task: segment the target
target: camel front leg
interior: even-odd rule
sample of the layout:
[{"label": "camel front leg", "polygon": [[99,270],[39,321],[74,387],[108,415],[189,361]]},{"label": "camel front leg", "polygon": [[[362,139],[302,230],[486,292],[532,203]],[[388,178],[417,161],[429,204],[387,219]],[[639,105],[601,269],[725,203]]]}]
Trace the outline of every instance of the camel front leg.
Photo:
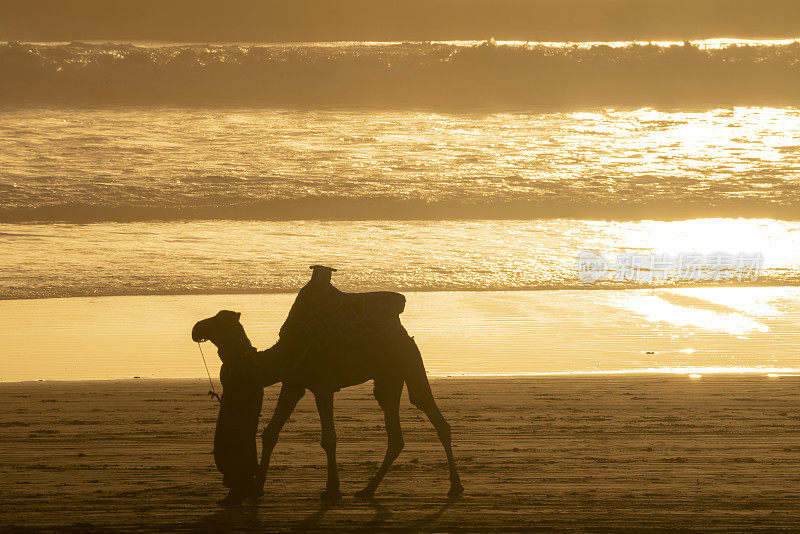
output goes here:
[{"label": "camel front leg", "polygon": [[336,460],[336,444],[337,440],[334,426],[333,413],[333,392],[327,392],[325,393],[315,394],[315,398],[321,424],[321,445],[325,452],[327,457],[327,478],[326,489],[322,496],[323,500],[330,502],[337,502],[341,497],[339,486],[338,466]]},{"label": "camel front leg", "polygon": [[284,384],[281,389],[273,415],[262,434],[262,452],[260,465],[257,478],[257,487],[262,495],[266,479],[272,452],[277,441],[280,431],[293,412],[298,402],[305,395],[305,387],[289,385]]}]

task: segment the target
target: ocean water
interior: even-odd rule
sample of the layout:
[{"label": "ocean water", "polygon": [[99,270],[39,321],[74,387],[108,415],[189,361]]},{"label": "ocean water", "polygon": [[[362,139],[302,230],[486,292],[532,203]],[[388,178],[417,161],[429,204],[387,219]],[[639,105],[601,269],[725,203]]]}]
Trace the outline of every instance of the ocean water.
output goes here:
[{"label": "ocean water", "polygon": [[[636,346],[683,313],[700,313],[696,330],[717,332],[716,323],[731,320],[717,302],[731,286],[757,285],[772,322],[732,365],[759,367],[759,353],[780,331],[780,349],[764,366],[800,368],[791,350],[800,268],[800,122],[795,80],[800,49],[794,41],[714,41],[691,43],[311,43],[288,45],[202,45],[75,43],[3,44],[0,52],[0,300],[153,295],[292,294],[306,282],[310,263],[336,266],[335,284],[346,291],[393,290],[433,295],[456,291],[469,294],[471,318],[449,318],[447,324],[466,324],[488,312],[476,303],[493,300],[488,292],[507,292],[497,316],[487,320],[500,340],[536,315],[574,313],[569,302],[527,310],[512,322],[503,321],[524,307],[530,291],[593,303],[638,317]],[[576,259],[584,250],[613,259],[625,255],[747,255],[761,258],[759,276],[744,279],[658,278],[650,268],[634,278],[613,275],[590,284],[580,278]],[[470,373],[630,369],[612,338],[603,363],[569,365],[569,343],[523,363],[517,356],[496,360],[497,367],[478,366],[480,342],[474,339]],[[433,358],[440,373],[455,373],[467,361],[452,354],[464,344],[440,329]],[[518,352],[537,346],[536,338],[576,324],[554,316],[530,332]],[[676,358],[633,364],[636,369],[692,363],[692,355],[672,346]],[[719,367],[746,332],[723,330],[725,356],[702,360]],[[744,323],[761,320],[764,307],[737,311]],[[700,290],[699,286],[721,286],[687,300],[668,291]],[[607,289],[622,290],[627,309]],[[630,296],[661,290],[656,300]]]},{"label": "ocean water", "polygon": [[[764,257],[760,285],[797,285],[800,271],[800,110],[793,108],[722,108],[704,111],[586,110],[577,112],[451,114],[414,111],[304,110],[117,107],[106,108],[17,107],[0,110],[0,257],[0,299],[103,295],[255,292],[293,292],[305,282],[307,264],[326,263],[341,268],[336,281],[345,289],[488,290],[649,287],[666,284],[664,280],[605,280],[588,287],[577,278],[576,257],[582,250],[595,250],[612,258],[622,253],[758,253]],[[672,280],[667,285],[709,284],[710,280]]]},{"label": "ocean water", "polygon": [[762,217],[796,220],[800,217],[800,108],[719,108],[703,111],[660,111],[649,108],[622,110],[601,109],[554,113],[491,113],[453,114],[407,111],[169,108],[140,106],[131,108],[8,107],[0,110],[1,222],[64,221],[72,222],[197,219],[293,220],[298,219],[512,219],[674,220],[709,217]]},{"label": "ocean water", "polygon": [[[76,224],[72,223],[0,224],[0,299],[85,296],[296,292],[309,279],[308,265],[321,263],[339,268],[333,282],[344,291],[384,290],[425,291],[584,289],[758,285],[763,286],[800,286],[800,223],[762,219],[704,219],[668,222],[657,221],[625,222],[555,219],[551,220],[393,221],[190,221]],[[623,254],[668,254],[673,257],[693,251],[710,256],[716,252],[762,254],[764,263],[758,280],[669,277],[643,270],[634,276],[615,276],[614,265]],[[592,284],[582,282],[577,273],[577,255],[583,250],[595,250],[609,257],[611,273]]]}]

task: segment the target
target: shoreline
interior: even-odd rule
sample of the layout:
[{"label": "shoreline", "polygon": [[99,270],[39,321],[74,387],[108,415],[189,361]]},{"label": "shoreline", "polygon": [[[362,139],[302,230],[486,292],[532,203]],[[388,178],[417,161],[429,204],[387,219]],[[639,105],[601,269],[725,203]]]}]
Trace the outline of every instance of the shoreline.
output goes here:
[{"label": "shoreline", "polygon": [[[577,371],[526,373],[468,374],[454,374],[444,375],[427,373],[431,383],[452,380],[528,380],[600,378],[622,377],[627,378],[669,376],[682,376],[692,379],[716,377],[727,378],[747,377],[775,379],[784,378],[800,378],[800,368],[712,368],[685,367],[681,368],[647,369],[608,371]],[[180,384],[190,382],[200,382],[207,383],[208,378],[204,376],[188,377],[137,377],[83,379],[43,379],[8,381],[0,380],[0,387],[7,385],[62,384],[77,384],[100,385],[112,383],[143,382],[155,383],[159,382]],[[219,381],[217,376],[211,375],[216,387]]]}]

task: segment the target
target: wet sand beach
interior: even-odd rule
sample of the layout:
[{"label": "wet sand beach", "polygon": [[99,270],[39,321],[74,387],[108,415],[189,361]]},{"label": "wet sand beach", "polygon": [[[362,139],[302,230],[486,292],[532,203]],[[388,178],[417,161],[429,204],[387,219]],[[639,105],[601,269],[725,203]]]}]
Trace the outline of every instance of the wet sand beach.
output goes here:
[{"label": "wet sand beach", "polygon": [[[732,371],[800,373],[800,358],[795,349],[800,341],[796,327],[800,318],[800,290],[793,287],[748,287],[740,288],[676,288],[648,290],[608,290],[408,292],[402,323],[419,344],[429,376],[477,376],[665,371],[682,373]],[[90,297],[50,299],[0,300],[0,313],[6,320],[0,338],[5,357],[0,372],[0,381],[148,378],[195,378],[205,376],[201,355],[189,336],[192,324],[225,308],[243,313],[240,319],[252,343],[261,350],[273,345],[294,299],[294,294],[233,294]],[[211,375],[218,376],[220,361],[212,344],[203,346]]]},{"label": "wet sand beach", "polygon": [[[406,529],[431,531],[516,530],[527,528],[583,530],[714,529],[798,530],[800,494],[800,377],[753,375],[709,375],[701,376],[639,375],[502,378],[434,378],[433,391],[454,432],[454,448],[466,491],[460,499],[448,500],[444,454],[428,421],[403,398],[401,416],[406,446],[372,503],[357,502],[352,496],[376,470],[385,448],[383,421],[369,384],[344,390],[336,396],[335,416],[339,441],[338,452],[344,500],[328,508],[317,499],[325,480],[325,463],[312,396],[306,396],[282,433],[274,454],[267,496],[236,510],[219,509],[214,502],[225,494],[211,455],[216,406],[205,394],[209,384],[201,380],[140,380],[0,383],[0,471],[3,481],[0,502],[0,529],[50,530],[233,530],[237,531]],[[262,425],[268,421],[278,391],[275,386],[266,390]]]}]

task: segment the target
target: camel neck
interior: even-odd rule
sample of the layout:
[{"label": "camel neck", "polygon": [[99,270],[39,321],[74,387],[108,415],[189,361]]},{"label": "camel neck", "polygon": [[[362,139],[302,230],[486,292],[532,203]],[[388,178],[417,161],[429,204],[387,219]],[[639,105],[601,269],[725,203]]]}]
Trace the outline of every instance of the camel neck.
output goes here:
[{"label": "camel neck", "polygon": [[218,355],[223,362],[235,360],[248,353],[255,352],[255,349],[248,340],[231,340],[218,345]]},{"label": "camel neck", "polygon": [[292,360],[292,352],[285,342],[280,341],[271,347],[261,351],[255,351],[254,348],[252,353],[254,357],[248,360],[252,366],[251,370],[253,379],[260,385],[264,387],[283,381],[285,379],[286,371]]}]

